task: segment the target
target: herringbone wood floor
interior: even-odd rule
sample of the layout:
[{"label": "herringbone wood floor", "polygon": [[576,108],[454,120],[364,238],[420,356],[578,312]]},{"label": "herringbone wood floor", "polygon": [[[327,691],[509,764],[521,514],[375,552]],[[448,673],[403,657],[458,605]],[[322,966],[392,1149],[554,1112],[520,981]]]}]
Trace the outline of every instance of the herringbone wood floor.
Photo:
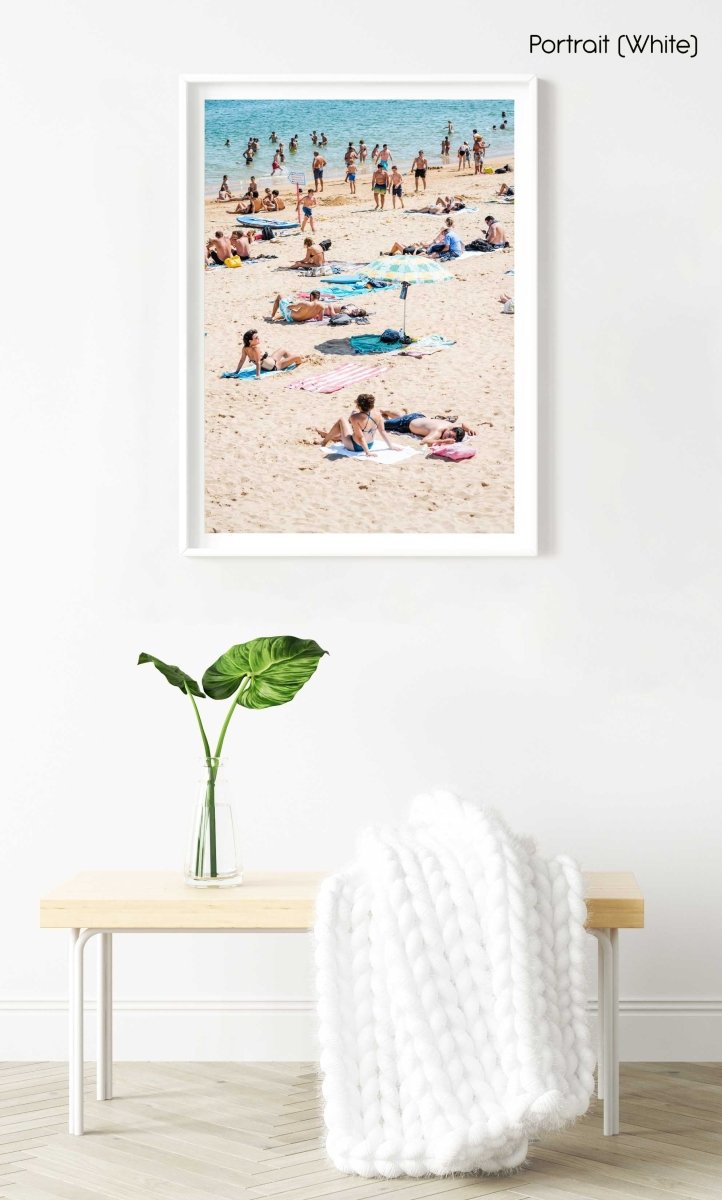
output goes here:
[{"label": "herringbone wood floor", "polygon": [[531,1147],[527,1166],[511,1177],[454,1177],[446,1179],[367,1181],[340,1175],[328,1166],[323,1151],[316,1068],[303,1064],[116,1064],[114,1102],[97,1103],[92,1097],[92,1069],[88,1068],[86,1098],[87,1136],[76,1138],[67,1135],[66,1067],[50,1063],[0,1065],[0,1195],[16,1200],[268,1200],[367,1200],[399,1194],[402,1200],[450,1196],[454,1200],[493,1196],[505,1200],[722,1200],[722,1064],[626,1064],[622,1070],[622,1135],[604,1140],[598,1104],[574,1128]]}]

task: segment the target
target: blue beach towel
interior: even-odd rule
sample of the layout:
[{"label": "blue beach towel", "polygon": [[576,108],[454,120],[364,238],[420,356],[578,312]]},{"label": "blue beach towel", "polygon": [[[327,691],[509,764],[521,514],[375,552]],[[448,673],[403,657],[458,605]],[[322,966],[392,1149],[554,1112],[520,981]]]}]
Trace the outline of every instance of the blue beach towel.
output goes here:
[{"label": "blue beach towel", "polygon": [[330,284],[336,285],[365,284],[367,277],[361,274],[350,274],[346,275],[340,274],[333,274],[330,276],[321,276],[321,282],[326,282]]},{"label": "blue beach towel", "polygon": [[[220,377],[224,379],[244,379],[257,378],[255,365],[251,365],[243,368],[240,372],[223,372]],[[261,371],[260,379],[276,376],[295,369],[297,364],[293,364],[285,368],[281,371]]]},{"label": "blue beach towel", "polygon": [[297,228],[299,223],[295,221],[280,220],[255,214],[253,215],[236,217],[237,222],[241,225],[256,228],[269,227],[273,229],[288,229]]},{"label": "blue beach towel", "polygon": [[389,343],[382,341],[379,335],[360,335],[350,338],[350,343],[355,353],[360,354],[375,354],[391,352],[402,348],[404,344],[400,341],[393,343]]},{"label": "blue beach towel", "polygon": [[334,284],[322,284],[318,289],[324,297],[341,300],[356,298],[360,296],[368,296],[372,294],[371,291],[363,286],[338,286]]}]

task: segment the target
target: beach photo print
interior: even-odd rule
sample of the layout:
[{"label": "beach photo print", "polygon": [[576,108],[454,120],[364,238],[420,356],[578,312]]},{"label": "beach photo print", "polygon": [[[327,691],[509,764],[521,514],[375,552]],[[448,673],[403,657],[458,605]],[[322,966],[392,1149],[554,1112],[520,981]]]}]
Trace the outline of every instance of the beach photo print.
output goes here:
[{"label": "beach photo print", "polygon": [[182,549],[187,553],[213,555],[527,555],[536,553],[536,127],[534,79],[515,77],[377,80],[305,79],[190,79],[182,80],[182,379]]}]

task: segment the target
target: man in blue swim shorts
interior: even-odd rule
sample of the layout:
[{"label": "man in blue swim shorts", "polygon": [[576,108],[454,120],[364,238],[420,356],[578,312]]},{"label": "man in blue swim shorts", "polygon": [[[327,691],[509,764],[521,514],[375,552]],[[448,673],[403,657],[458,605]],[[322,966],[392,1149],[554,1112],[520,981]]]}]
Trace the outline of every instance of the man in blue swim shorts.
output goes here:
[{"label": "man in blue swim shorts", "polygon": [[419,412],[401,414],[381,409],[386,432],[416,436],[424,445],[443,443],[452,444],[462,441],[466,435],[474,436],[475,431],[464,423],[456,419],[430,418]]},{"label": "man in blue swim shorts", "polygon": [[320,153],[316,153],[313,160],[312,167],[316,193],[317,191],[323,192],[323,170],[327,162]]},{"label": "man in blue swim shorts", "polygon": [[301,227],[301,233],[305,231],[307,222],[310,222],[311,231],[315,233],[315,228],[313,218],[313,209],[316,205],[315,192],[309,187],[308,192],[300,199],[300,205],[303,216]]}]

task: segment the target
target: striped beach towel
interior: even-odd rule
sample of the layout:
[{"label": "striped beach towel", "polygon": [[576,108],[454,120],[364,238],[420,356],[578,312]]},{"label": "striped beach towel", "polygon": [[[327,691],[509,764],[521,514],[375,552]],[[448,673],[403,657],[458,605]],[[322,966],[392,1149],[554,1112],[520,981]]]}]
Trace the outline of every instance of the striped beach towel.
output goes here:
[{"label": "striped beach towel", "polygon": [[289,388],[297,389],[326,394],[332,393],[352,384],[356,384],[385,372],[388,368],[384,366],[362,364],[354,361],[333,371],[320,375],[313,376],[288,384]]}]

